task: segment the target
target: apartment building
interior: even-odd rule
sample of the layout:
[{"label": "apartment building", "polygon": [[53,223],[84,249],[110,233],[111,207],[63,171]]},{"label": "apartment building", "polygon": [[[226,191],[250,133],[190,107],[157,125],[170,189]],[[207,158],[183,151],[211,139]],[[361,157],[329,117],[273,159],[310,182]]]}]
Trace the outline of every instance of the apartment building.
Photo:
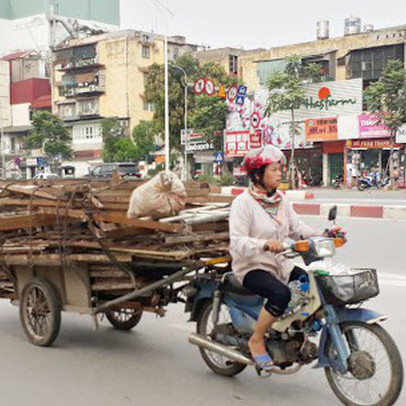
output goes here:
[{"label": "apartment building", "polygon": [[[71,129],[75,158],[73,162],[78,176],[86,174],[89,166],[100,161],[103,145],[101,125],[103,118],[112,117],[119,119],[127,135],[131,134],[134,127],[142,120],[151,120],[153,116],[154,106],[145,101],[145,85],[147,78],[148,67],[155,63],[162,64],[164,60],[164,39],[161,35],[131,30],[126,30],[93,36],[83,39],[73,39],[55,49],[54,56],[53,89],[53,112],[66,122]],[[198,49],[195,45],[186,43],[184,37],[170,37],[168,41],[168,55],[173,58]]]}]

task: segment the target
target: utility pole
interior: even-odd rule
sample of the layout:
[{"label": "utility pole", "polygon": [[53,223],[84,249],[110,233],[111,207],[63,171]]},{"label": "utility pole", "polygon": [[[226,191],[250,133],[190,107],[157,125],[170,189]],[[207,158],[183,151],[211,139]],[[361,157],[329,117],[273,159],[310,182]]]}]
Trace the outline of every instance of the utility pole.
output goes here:
[{"label": "utility pole", "polygon": [[184,165],[184,179],[186,182],[188,177],[187,162],[187,157],[188,135],[188,79],[186,71],[182,68],[178,66],[173,66],[173,68],[178,70],[182,72],[184,76],[185,101],[184,114],[184,124],[185,138]]},{"label": "utility pole", "polygon": [[168,173],[170,169],[170,155],[169,134],[169,94],[168,90],[169,86],[168,75],[168,47],[167,34],[165,34],[164,39],[164,65],[165,87],[165,169]]}]

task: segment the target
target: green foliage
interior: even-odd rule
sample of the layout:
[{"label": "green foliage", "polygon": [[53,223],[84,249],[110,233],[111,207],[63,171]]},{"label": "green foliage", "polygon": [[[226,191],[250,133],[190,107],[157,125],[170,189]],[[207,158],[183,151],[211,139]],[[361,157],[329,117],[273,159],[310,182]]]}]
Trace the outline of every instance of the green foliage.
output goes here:
[{"label": "green foliage", "polygon": [[406,72],[401,61],[393,60],[388,62],[380,79],[376,82],[370,85],[366,91],[365,97],[369,110],[377,115],[382,123],[384,123],[391,131],[394,136],[397,131],[406,121]]},{"label": "green foliage", "polygon": [[231,186],[234,184],[235,178],[233,174],[229,172],[226,172],[219,177],[215,177],[211,174],[202,174],[198,176],[198,180],[202,182],[205,182],[213,185],[222,186]]},{"label": "green foliage", "polygon": [[294,176],[295,173],[294,169],[295,165],[294,160],[295,136],[300,133],[300,128],[295,119],[295,110],[299,109],[306,99],[304,84],[321,81],[323,77],[322,67],[317,64],[304,65],[299,56],[295,55],[288,58],[286,68],[281,72],[276,72],[268,77],[268,88],[269,92],[268,103],[265,114],[269,115],[286,110],[290,110],[291,114],[290,128],[292,151],[289,168],[291,175],[291,185],[295,184]]},{"label": "green foliage", "polygon": [[152,177],[156,175],[163,170],[163,166],[162,164],[158,164],[156,168],[154,169],[152,169],[148,170],[147,176],[150,177]]},{"label": "green foliage", "polygon": [[155,145],[154,138],[155,130],[153,122],[145,121],[141,121],[139,125],[134,128],[132,136],[137,150],[138,160],[143,160],[147,158],[150,152],[154,150]]},{"label": "green foliage", "polygon": [[142,121],[133,129],[132,139],[124,135],[122,126],[117,118],[107,118],[102,121],[102,131],[104,144],[104,148],[102,154],[104,162],[137,162],[140,160],[146,159],[150,151],[154,150],[154,127],[152,122]]},{"label": "green foliage", "polygon": [[63,122],[56,116],[49,112],[45,111],[39,111],[34,114],[33,119],[33,124],[34,128],[30,133],[27,140],[28,149],[35,149],[42,148],[44,153],[55,163],[61,159],[70,160],[73,156],[73,151],[71,148],[71,137]]},{"label": "green foliage", "polygon": [[[193,128],[197,131],[204,133],[210,139],[215,131],[222,131],[225,127],[227,109],[225,101],[215,96],[210,97],[203,95],[196,96],[192,90],[192,85],[197,78],[202,77],[211,78],[217,87],[221,84],[228,86],[238,83],[236,78],[227,75],[225,71],[220,65],[211,62],[201,66],[195,58],[189,55],[185,55],[175,60],[169,67],[169,99],[170,121],[170,139],[171,147],[180,150],[180,133],[184,126],[185,98],[184,75],[177,67],[184,69],[188,77],[188,122],[188,128]],[[157,132],[164,132],[164,66],[155,64],[149,68],[145,94],[147,102],[153,103],[155,107],[153,122]]]}]

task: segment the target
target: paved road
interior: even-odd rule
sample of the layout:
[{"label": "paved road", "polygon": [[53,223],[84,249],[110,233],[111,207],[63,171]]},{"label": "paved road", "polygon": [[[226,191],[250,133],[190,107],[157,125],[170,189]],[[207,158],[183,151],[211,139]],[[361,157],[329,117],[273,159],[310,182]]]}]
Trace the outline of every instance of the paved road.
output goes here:
[{"label": "paved road", "polygon": [[[11,406],[27,405],[32,406],[125,406],[129,405],[146,406],[160,404],[182,406],[234,406],[239,405],[262,406],[266,405],[291,406],[305,403],[320,406],[339,404],[329,388],[322,371],[307,368],[290,377],[273,377],[269,380],[258,379],[252,370],[247,370],[233,379],[219,377],[209,371],[201,359],[196,348],[187,343],[187,334],[196,327],[188,322],[181,305],[170,307],[166,318],[158,320],[152,315],[147,315],[133,332],[125,333],[113,330],[104,320],[98,332],[94,332],[90,317],[64,314],[61,333],[54,347],[46,349],[34,347],[26,342],[18,320],[18,310],[5,302],[0,302],[0,357],[2,364],[0,371],[0,406]],[[338,256],[350,266],[376,266],[379,270],[382,291],[380,296],[369,303],[369,307],[387,314],[391,318],[383,325],[393,335],[406,360],[406,314],[405,310],[406,276],[406,240],[403,223],[381,221],[345,219],[339,222],[349,231],[349,243]],[[325,220],[307,217],[306,221],[321,229],[326,225]],[[398,405],[406,405],[406,394],[404,390]]]},{"label": "paved road", "polygon": [[309,189],[309,191],[313,192],[315,196],[315,200],[310,200],[307,202],[324,203],[329,203],[333,202],[345,204],[377,205],[394,206],[406,206],[406,190],[389,191],[377,190],[374,189],[362,192],[355,190],[350,190],[344,189],[340,190],[326,189]]}]

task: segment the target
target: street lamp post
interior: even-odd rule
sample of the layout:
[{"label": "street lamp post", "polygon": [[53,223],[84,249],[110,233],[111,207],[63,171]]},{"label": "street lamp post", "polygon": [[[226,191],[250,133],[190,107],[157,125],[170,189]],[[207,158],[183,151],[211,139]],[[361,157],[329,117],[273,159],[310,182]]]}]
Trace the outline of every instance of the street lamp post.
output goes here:
[{"label": "street lamp post", "polygon": [[186,182],[188,177],[187,164],[187,157],[188,135],[188,79],[186,71],[182,68],[178,66],[174,66],[173,68],[178,70],[182,72],[184,76],[185,99],[184,114],[184,124],[185,138],[184,165],[184,179]]}]

